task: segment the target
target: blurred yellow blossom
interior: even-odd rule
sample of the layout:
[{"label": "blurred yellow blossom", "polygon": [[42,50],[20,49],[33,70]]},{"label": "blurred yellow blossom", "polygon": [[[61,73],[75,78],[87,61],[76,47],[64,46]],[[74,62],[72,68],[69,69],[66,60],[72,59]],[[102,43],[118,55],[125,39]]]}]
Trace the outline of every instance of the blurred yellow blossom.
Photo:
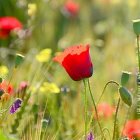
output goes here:
[{"label": "blurred yellow blossom", "polygon": [[43,93],[59,93],[60,91],[59,87],[54,83],[44,82],[42,86],[40,88],[40,92]]},{"label": "blurred yellow blossom", "polygon": [[30,87],[31,93],[35,93],[37,91],[36,87],[32,86]]},{"label": "blurred yellow blossom", "polygon": [[135,0],[129,0],[128,5],[129,3],[129,6],[133,8],[134,7],[137,5],[137,1]]},{"label": "blurred yellow blossom", "polygon": [[52,49],[51,51],[51,49],[44,49],[40,51],[39,54],[36,55],[36,59],[40,62],[48,62],[51,56]]},{"label": "blurred yellow blossom", "polygon": [[37,8],[36,4],[34,3],[29,3],[28,6],[28,15],[31,16],[35,15]]},{"label": "blurred yellow blossom", "polygon": [[0,77],[5,77],[8,73],[9,71],[7,67],[3,65],[1,66],[0,67]]}]

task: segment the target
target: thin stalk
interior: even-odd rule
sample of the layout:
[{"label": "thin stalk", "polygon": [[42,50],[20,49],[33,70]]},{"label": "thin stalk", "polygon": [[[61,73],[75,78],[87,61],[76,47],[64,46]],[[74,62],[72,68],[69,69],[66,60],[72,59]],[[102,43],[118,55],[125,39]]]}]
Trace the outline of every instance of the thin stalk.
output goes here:
[{"label": "thin stalk", "polygon": [[7,91],[8,89],[8,88],[11,82],[16,71],[16,67],[15,69],[14,67],[11,73],[9,81],[7,87]]},{"label": "thin stalk", "polygon": [[139,48],[140,50],[139,45],[139,34],[137,37],[137,44],[138,50],[137,48],[138,52],[138,62],[139,74],[140,72],[140,52]]},{"label": "thin stalk", "polygon": [[116,112],[115,113],[114,126],[113,135],[112,140],[116,140],[116,136],[115,138],[116,134],[115,132],[116,132],[117,121],[117,117],[120,104],[120,97],[117,104]]},{"label": "thin stalk", "polygon": [[139,112],[140,108],[140,87],[139,89],[140,85],[139,82],[140,68],[140,54],[139,41],[139,35],[137,35],[137,50],[138,54],[137,52],[138,56],[138,65],[139,71],[137,77],[138,78],[137,81],[137,118],[140,118],[140,110]]},{"label": "thin stalk", "polygon": [[[46,78],[47,80],[46,74],[52,65],[53,63],[53,61],[51,61],[47,66],[45,70],[45,71],[44,73],[41,69],[41,72],[43,76],[44,77],[40,80],[39,85],[40,86],[36,87],[36,92],[40,87],[42,83],[43,83]],[[33,86],[30,86],[29,91],[32,91],[31,87]],[[36,74],[36,73],[35,72],[35,74]],[[33,82],[33,81],[32,80],[32,82]]]},{"label": "thin stalk", "polygon": [[84,96],[85,94],[84,98],[85,110],[85,140],[86,140],[87,132],[87,89],[86,80],[85,79],[83,80],[85,92]]},{"label": "thin stalk", "polygon": [[[47,105],[48,101],[46,101],[45,107],[43,112],[42,119],[44,119],[44,116],[47,109]],[[43,132],[42,140],[44,140],[45,134],[47,127],[47,125],[46,125],[44,133]],[[40,137],[41,139],[41,136],[42,124],[41,124]]]},{"label": "thin stalk", "polygon": [[112,80],[108,82],[107,81],[106,85],[105,85],[101,95],[97,103],[97,105],[100,101],[106,89],[109,84],[116,84],[118,86],[120,85],[115,81]]},{"label": "thin stalk", "polygon": [[106,140],[106,138],[105,137],[100,123],[99,120],[98,112],[96,106],[93,95],[92,96],[91,86],[90,88],[89,78],[88,81],[88,85],[90,94],[93,104],[95,111],[95,113],[97,120],[101,133],[103,139]]},{"label": "thin stalk", "polygon": [[121,134],[121,138],[123,136],[123,132],[125,128],[126,123],[128,119],[130,112],[130,108],[129,108],[126,114],[126,115],[123,127]]}]

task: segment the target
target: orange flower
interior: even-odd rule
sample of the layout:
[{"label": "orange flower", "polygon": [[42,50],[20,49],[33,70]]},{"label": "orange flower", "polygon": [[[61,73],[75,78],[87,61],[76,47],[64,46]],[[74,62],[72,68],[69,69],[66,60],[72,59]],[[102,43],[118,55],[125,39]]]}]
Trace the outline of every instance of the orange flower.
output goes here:
[{"label": "orange flower", "polygon": [[3,80],[1,84],[0,82],[0,89],[4,91],[5,93],[12,94],[14,90],[12,85],[10,83],[9,85],[7,81],[6,83],[5,79],[4,82]]},{"label": "orange flower", "polygon": [[123,131],[123,135],[126,136],[131,139],[134,138],[140,138],[140,120],[129,120],[126,124],[124,130]]},{"label": "orange flower", "polygon": [[64,51],[64,52],[54,58],[54,61],[56,61],[60,63],[65,69],[71,78],[76,81],[82,80],[82,79],[91,77],[93,73],[93,67],[89,53],[89,47],[90,47],[89,45],[83,46],[84,45],[80,45],[78,46],[74,46],[69,48],[65,50]]},{"label": "orange flower", "polygon": [[99,117],[108,118],[112,117],[113,114],[115,110],[116,109],[107,103],[102,103],[98,105],[97,108],[98,113]]}]

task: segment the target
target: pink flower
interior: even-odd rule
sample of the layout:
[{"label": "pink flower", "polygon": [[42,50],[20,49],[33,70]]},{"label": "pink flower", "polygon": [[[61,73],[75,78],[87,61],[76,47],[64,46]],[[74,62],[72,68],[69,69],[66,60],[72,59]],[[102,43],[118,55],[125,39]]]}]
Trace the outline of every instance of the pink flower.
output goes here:
[{"label": "pink flower", "polygon": [[19,86],[19,90],[22,91],[22,90],[26,90],[27,86],[28,88],[28,83],[26,81],[22,81]]},{"label": "pink flower", "polygon": [[20,21],[14,17],[9,17],[11,16],[7,17],[0,17],[0,38],[3,39],[7,38],[12,30],[17,29],[18,30],[22,28],[22,25]]}]

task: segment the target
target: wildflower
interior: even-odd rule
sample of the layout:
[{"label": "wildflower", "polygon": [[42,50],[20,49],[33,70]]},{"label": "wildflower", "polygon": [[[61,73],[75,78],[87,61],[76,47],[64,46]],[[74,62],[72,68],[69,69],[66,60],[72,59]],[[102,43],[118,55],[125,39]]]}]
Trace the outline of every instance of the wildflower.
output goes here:
[{"label": "wildflower", "polygon": [[37,61],[42,62],[48,62],[51,56],[51,54],[52,50],[47,48],[48,49],[44,49],[39,52],[40,53],[36,55],[36,57]]},{"label": "wildflower", "polygon": [[60,91],[59,87],[54,83],[52,83],[44,82],[42,86],[40,88],[40,92],[45,93],[59,93]]},{"label": "wildflower", "polygon": [[22,25],[20,21],[14,17],[9,17],[11,16],[7,17],[1,17],[0,20],[0,38],[3,39],[7,38],[12,30],[18,30],[22,28]]},{"label": "wildflower", "polygon": [[97,108],[98,113],[99,117],[108,118],[110,118],[113,114],[115,110],[116,109],[107,103],[102,103],[98,105]]},{"label": "wildflower", "polygon": [[93,136],[92,132],[90,132],[87,137],[87,140],[94,140],[94,136]]},{"label": "wildflower", "polygon": [[73,17],[77,15],[79,11],[79,5],[75,2],[73,1],[75,0],[68,0],[65,4],[64,6],[64,10],[65,14],[69,16],[73,16]]},{"label": "wildflower", "polygon": [[91,77],[93,73],[93,67],[89,53],[89,47],[90,47],[89,45],[83,46],[84,45],[80,45],[78,46],[74,46],[69,48],[65,50],[64,51],[63,53],[55,57],[54,60],[55,61],[59,62],[65,69],[71,78],[76,81],[82,80],[82,79]]},{"label": "wildflower", "polygon": [[26,81],[22,81],[19,86],[19,90],[22,91],[26,90],[27,86],[28,88],[28,83]]},{"label": "wildflower", "polygon": [[0,82],[0,89],[9,94],[12,94],[14,90],[12,85],[7,82],[4,80],[3,80],[1,84]]},{"label": "wildflower", "polygon": [[21,106],[22,100],[18,98],[17,98],[13,104],[12,105],[10,109],[10,114],[13,114],[17,112],[17,111]]},{"label": "wildflower", "polygon": [[3,65],[1,66],[0,67],[0,77],[5,77],[8,73],[9,71],[7,67]]},{"label": "wildflower", "polygon": [[26,91],[28,86],[28,83],[24,81],[23,80],[20,84],[18,89],[17,92],[19,98],[24,99],[25,95],[26,95]]},{"label": "wildflower", "polygon": [[140,120],[130,120],[126,123],[123,133],[123,135],[126,136],[131,139],[134,138],[138,138],[139,140],[140,136]]},{"label": "wildflower", "polygon": [[28,4],[28,15],[31,16],[35,15],[37,9],[37,5],[35,3],[32,3]]}]

